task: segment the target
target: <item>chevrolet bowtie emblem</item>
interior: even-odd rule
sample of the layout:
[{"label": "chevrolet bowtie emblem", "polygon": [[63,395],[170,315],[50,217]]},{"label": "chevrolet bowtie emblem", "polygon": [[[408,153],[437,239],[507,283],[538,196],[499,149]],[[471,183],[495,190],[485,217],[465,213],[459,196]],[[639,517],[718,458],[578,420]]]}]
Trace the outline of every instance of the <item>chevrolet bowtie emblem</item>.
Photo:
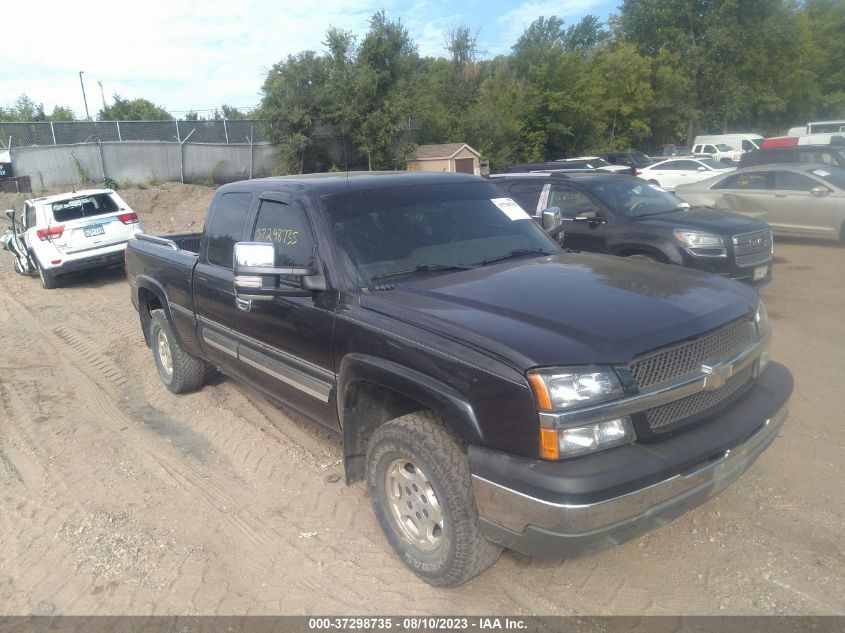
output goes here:
[{"label": "chevrolet bowtie emblem", "polygon": [[705,391],[714,391],[724,386],[726,382],[733,374],[733,364],[728,365],[712,366],[702,365],[701,370],[705,378],[703,387]]}]

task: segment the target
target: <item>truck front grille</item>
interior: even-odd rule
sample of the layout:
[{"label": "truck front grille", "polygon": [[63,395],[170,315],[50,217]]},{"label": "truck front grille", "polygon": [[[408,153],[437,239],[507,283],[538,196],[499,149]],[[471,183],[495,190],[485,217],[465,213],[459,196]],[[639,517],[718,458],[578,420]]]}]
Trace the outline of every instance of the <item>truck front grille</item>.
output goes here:
[{"label": "truck front grille", "polygon": [[755,337],[754,325],[751,321],[742,320],[688,342],[660,351],[654,352],[633,362],[629,368],[639,388],[642,389],[700,372],[703,364],[711,365],[729,360],[754,343]]},{"label": "truck front grille", "polygon": [[756,265],[768,261],[772,253],[772,235],[771,230],[764,230],[741,234],[736,235],[732,237],[732,241],[737,265],[743,267]]},{"label": "truck front grille", "polygon": [[750,365],[740,372],[728,379],[722,387],[714,391],[703,391],[670,403],[647,410],[646,417],[649,427],[653,433],[665,433],[677,427],[679,422],[693,418],[697,415],[715,407],[731,396],[738,392],[752,378],[754,365]]}]

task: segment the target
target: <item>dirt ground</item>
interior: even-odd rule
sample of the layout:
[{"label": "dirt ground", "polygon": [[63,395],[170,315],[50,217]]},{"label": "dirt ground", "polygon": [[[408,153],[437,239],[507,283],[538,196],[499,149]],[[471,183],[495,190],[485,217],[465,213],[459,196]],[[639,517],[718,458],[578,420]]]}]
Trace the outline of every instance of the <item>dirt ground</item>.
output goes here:
[{"label": "dirt ground", "polygon": [[[845,357],[845,248],[832,244],[777,240],[775,281],[762,292],[776,331],[773,356],[793,370],[796,381],[790,417],[780,437],[743,478],[718,497],[658,531],[599,554],[566,561],[542,561],[507,552],[489,571],[455,590],[434,589],[414,577],[392,553],[373,516],[365,488],[334,482],[342,470],[340,444],[234,382],[222,377],[193,395],[173,396],[162,386],[144,342],[122,270],[83,273],[55,292],[41,289],[38,279],[15,275],[7,252],[0,258],[0,614],[515,614],[845,614],[845,427],[843,420]],[[151,233],[200,229],[212,188],[166,185],[122,192]],[[0,208],[8,208],[16,198],[3,194]]]}]

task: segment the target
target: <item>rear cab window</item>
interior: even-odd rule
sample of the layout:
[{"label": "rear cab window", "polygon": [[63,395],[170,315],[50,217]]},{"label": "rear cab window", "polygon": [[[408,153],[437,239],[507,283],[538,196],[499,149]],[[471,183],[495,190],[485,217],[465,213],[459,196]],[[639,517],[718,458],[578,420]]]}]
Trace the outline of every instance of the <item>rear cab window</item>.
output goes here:
[{"label": "rear cab window", "polygon": [[231,270],[233,266],[233,254],[234,244],[241,240],[249,213],[252,197],[251,193],[232,192],[223,194],[218,201],[214,210],[206,224],[205,233],[205,242],[206,260],[208,264],[219,266]]},{"label": "rear cab window", "polygon": [[50,205],[53,218],[56,222],[67,222],[75,220],[118,212],[120,207],[110,194],[102,193],[54,203]]}]

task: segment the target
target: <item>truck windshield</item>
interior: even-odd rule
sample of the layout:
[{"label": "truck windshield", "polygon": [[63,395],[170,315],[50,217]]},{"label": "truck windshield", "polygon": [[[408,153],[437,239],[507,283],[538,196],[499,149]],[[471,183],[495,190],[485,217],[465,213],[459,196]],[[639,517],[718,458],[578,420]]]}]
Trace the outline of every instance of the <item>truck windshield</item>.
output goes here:
[{"label": "truck windshield", "polygon": [[617,213],[626,217],[638,217],[668,213],[678,210],[682,202],[677,196],[664,190],[658,186],[634,179],[621,179],[594,186],[593,191],[602,201]]},{"label": "truck windshield", "polygon": [[370,285],[373,279],[417,273],[434,274],[452,269],[479,265],[486,260],[502,257],[534,256],[561,252],[560,248],[514,201],[503,197],[497,188],[487,183],[457,183],[444,185],[396,187],[331,195],[323,199],[329,222],[338,245],[351,265],[361,287]]}]

